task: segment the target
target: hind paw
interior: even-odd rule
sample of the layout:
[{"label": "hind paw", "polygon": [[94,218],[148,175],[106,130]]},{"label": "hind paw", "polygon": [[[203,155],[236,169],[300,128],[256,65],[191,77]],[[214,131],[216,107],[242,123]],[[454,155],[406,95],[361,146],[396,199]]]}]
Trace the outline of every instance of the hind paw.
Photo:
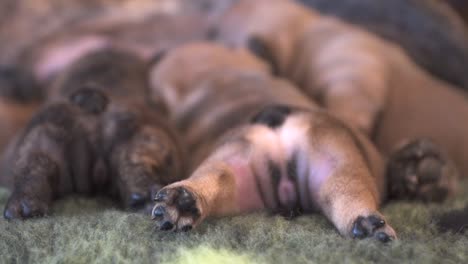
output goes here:
[{"label": "hind paw", "polygon": [[156,222],[159,229],[161,230],[190,231],[201,219],[201,211],[197,202],[197,198],[194,194],[184,187],[178,186],[180,187],[168,188],[162,189],[155,197],[156,204],[153,209],[152,213],[152,217]]},{"label": "hind paw", "polygon": [[388,169],[389,189],[391,198],[408,199],[416,199],[426,201],[442,201],[454,191],[454,183],[457,177],[456,170],[453,165],[440,151],[433,143],[428,140],[417,140],[406,145],[395,153],[390,159]]},{"label": "hind paw", "polygon": [[360,216],[354,221],[351,233],[353,238],[361,239],[373,237],[377,239],[382,242],[386,243],[392,241],[396,239],[396,234],[392,227],[389,226],[380,216],[376,215],[371,215],[366,217]]}]

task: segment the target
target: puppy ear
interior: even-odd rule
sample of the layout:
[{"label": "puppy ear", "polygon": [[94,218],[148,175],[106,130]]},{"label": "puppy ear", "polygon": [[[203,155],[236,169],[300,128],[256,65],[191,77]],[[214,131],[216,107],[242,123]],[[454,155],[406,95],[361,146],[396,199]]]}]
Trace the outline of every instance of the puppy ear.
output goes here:
[{"label": "puppy ear", "polygon": [[278,76],[280,73],[278,65],[275,59],[274,54],[271,49],[263,39],[262,39],[258,36],[250,36],[247,42],[247,46],[250,51],[259,58],[263,60],[268,63],[271,67],[273,75]]}]

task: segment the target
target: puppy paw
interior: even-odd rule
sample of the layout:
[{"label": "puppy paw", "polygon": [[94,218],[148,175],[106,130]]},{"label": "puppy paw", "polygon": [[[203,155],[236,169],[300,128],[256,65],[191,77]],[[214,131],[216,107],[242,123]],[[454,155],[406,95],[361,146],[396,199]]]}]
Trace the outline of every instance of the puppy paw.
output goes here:
[{"label": "puppy paw", "polygon": [[9,200],[6,205],[4,211],[4,218],[8,220],[21,219],[26,219],[35,217],[39,217],[43,216],[47,214],[49,210],[49,203],[35,199],[31,199],[24,197],[21,198],[13,195]]},{"label": "puppy paw", "polygon": [[430,140],[418,140],[407,144],[393,154],[389,161],[387,171],[387,176],[389,180],[389,194],[391,198],[404,199],[416,199],[426,201],[442,201],[454,192],[455,184],[457,177],[457,172],[454,166],[440,151]]},{"label": "puppy paw", "polygon": [[371,215],[366,217],[360,216],[355,220],[352,227],[351,236],[354,238],[361,239],[373,237],[382,242],[385,243],[392,241],[396,239],[396,234],[392,227],[387,224],[383,218],[377,215]]},{"label": "puppy paw", "polygon": [[159,229],[162,230],[189,231],[201,220],[201,211],[197,203],[197,199],[195,195],[184,187],[175,187],[173,188],[163,188],[155,197],[156,204],[153,209],[152,214],[152,219],[156,221]]}]

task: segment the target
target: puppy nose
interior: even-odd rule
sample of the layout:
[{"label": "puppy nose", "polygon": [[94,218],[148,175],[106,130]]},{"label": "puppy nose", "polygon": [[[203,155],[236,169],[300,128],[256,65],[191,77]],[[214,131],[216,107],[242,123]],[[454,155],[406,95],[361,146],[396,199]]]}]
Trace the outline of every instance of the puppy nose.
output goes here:
[{"label": "puppy nose", "polygon": [[162,206],[156,206],[153,210],[152,214],[152,218],[153,220],[157,218],[162,217],[164,216],[165,210]]}]

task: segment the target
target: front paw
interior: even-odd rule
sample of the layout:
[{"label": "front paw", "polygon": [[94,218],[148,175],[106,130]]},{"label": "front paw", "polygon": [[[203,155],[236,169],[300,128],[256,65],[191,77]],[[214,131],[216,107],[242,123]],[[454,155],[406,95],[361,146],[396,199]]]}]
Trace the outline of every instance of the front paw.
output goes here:
[{"label": "front paw", "polygon": [[366,217],[360,216],[355,220],[352,227],[351,236],[354,238],[361,239],[373,237],[384,243],[389,242],[396,239],[396,234],[392,227],[387,224],[383,218],[376,214],[377,215],[371,215]]},{"label": "front paw", "polygon": [[49,204],[48,202],[37,199],[30,198],[23,195],[15,195],[13,194],[8,201],[5,207],[4,212],[4,218],[8,220],[21,219],[26,219],[36,217],[40,217],[46,215],[49,211]]},{"label": "front paw", "polygon": [[162,230],[189,231],[202,220],[201,211],[198,204],[196,196],[190,191],[187,188],[179,186],[180,187],[166,188],[162,189],[155,197],[156,204],[153,209],[152,214],[152,219],[156,221],[159,229]]}]

